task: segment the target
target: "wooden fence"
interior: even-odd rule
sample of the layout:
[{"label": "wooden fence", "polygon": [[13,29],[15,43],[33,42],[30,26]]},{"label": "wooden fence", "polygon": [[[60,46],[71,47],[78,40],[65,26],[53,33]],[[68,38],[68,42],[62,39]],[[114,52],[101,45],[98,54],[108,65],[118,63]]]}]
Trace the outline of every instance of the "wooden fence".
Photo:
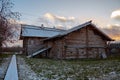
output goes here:
[{"label": "wooden fence", "polygon": [[109,54],[113,56],[120,56],[120,43],[110,43],[109,45],[108,43]]},{"label": "wooden fence", "polygon": [[108,44],[108,47],[111,48],[120,48],[120,43],[112,43]]},{"label": "wooden fence", "polygon": [[9,48],[0,48],[0,52],[18,52],[23,51],[23,48],[19,47],[11,47]]}]

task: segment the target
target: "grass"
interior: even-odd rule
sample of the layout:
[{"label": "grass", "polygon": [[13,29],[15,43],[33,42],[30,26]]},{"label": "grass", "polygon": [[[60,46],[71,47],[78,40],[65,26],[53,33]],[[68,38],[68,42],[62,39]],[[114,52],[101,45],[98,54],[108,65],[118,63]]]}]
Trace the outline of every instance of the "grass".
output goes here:
[{"label": "grass", "polygon": [[[25,60],[27,63],[27,64],[31,66],[32,70],[34,70],[37,74],[39,76],[44,79],[55,80],[53,79],[61,80],[65,80],[69,79],[76,80],[89,80],[91,78],[93,80],[94,78],[97,79],[97,78],[100,79],[104,77],[107,77],[115,74],[115,78],[113,75],[112,80],[113,80],[120,77],[120,58],[110,58],[103,60],[88,59],[76,60],[59,60],[47,59],[43,59],[29,58],[31,59],[25,58]],[[111,77],[110,78],[111,80]]]},{"label": "grass", "polygon": [[0,53],[0,58],[4,58],[8,57],[8,54],[6,54]]},{"label": "grass", "polygon": [[2,61],[5,57],[6,58],[12,54],[5,54],[7,53],[3,54],[5,53],[0,53],[0,65]]}]

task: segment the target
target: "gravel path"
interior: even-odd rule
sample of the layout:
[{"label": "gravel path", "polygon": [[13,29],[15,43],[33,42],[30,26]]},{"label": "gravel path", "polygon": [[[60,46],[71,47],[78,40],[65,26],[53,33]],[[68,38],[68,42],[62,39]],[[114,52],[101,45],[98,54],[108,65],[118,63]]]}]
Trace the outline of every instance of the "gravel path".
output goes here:
[{"label": "gravel path", "polygon": [[0,80],[3,80],[7,70],[9,64],[11,60],[11,56],[7,57],[9,58],[4,58],[1,65],[0,66]]},{"label": "gravel path", "polygon": [[18,71],[19,76],[18,74],[19,77],[19,80],[40,80],[38,76],[37,76],[33,70],[31,70],[31,68],[26,64],[24,59],[18,56],[17,55],[17,59]]}]

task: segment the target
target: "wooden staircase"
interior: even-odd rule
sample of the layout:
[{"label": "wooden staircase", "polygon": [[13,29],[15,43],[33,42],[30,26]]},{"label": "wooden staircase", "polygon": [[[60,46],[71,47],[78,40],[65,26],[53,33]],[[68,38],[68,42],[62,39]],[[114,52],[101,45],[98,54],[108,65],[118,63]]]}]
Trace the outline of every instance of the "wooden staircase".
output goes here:
[{"label": "wooden staircase", "polygon": [[30,58],[42,53],[45,51],[46,51],[52,47],[46,47],[48,48],[44,48],[37,51],[32,54],[27,56],[27,58]]}]

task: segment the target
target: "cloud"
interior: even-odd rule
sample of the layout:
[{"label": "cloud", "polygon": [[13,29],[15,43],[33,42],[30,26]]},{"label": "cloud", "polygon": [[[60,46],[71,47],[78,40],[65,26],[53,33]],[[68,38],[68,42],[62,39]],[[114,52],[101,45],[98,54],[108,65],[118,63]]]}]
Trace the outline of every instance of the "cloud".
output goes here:
[{"label": "cloud", "polygon": [[53,27],[63,29],[68,29],[72,27],[72,26],[76,26],[78,21],[77,18],[76,18],[72,16],[67,16],[69,17],[63,16],[62,16],[50,13],[46,13],[42,16],[41,16],[37,22],[37,26],[38,25],[44,24],[44,26],[51,27]]},{"label": "cloud", "polygon": [[66,22],[70,21],[74,21],[75,19],[75,17],[67,17],[55,15],[50,13],[46,13],[45,15],[44,13],[44,17],[50,20],[55,21]]},{"label": "cloud", "polygon": [[[46,27],[50,27],[50,26],[61,29],[69,29],[80,24],[92,19],[94,24],[96,24],[100,28],[108,35],[112,38],[118,40],[120,40],[120,25],[118,24],[111,24],[105,27],[107,20],[101,18],[97,18],[97,19],[92,18],[80,17],[82,18],[68,17],[62,16],[49,13],[45,13],[40,19],[39,17],[39,24],[41,21],[43,25],[44,24],[48,26]],[[111,17],[114,19],[115,19],[119,16],[117,12],[117,14],[114,13],[114,15],[117,15],[115,16],[114,16],[113,17],[113,13]],[[103,21],[102,23],[100,22]]]},{"label": "cloud", "polygon": [[45,13],[47,14],[44,14],[44,17],[50,20],[54,21],[55,20],[55,16],[49,13]]},{"label": "cloud", "polygon": [[28,24],[25,22],[16,20],[18,21],[15,21],[19,24]]},{"label": "cloud", "polygon": [[116,40],[120,40],[120,25],[118,24],[111,24],[113,25],[108,25],[106,28],[102,28],[102,30],[106,33],[112,38]]},{"label": "cloud", "polygon": [[10,24],[28,24],[22,21],[13,19],[10,19],[8,20]]},{"label": "cloud", "polygon": [[[120,19],[120,9],[113,11],[111,15],[111,18],[113,21],[111,25],[107,25],[107,27],[103,29],[109,36],[116,40],[120,40],[120,23],[119,25]],[[115,20],[115,21],[114,22],[114,20]]]},{"label": "cloud", "polygon": [[120,20],[120,9],[118,10],[116,10],[112,12],[111,17],[113,19]]}]

